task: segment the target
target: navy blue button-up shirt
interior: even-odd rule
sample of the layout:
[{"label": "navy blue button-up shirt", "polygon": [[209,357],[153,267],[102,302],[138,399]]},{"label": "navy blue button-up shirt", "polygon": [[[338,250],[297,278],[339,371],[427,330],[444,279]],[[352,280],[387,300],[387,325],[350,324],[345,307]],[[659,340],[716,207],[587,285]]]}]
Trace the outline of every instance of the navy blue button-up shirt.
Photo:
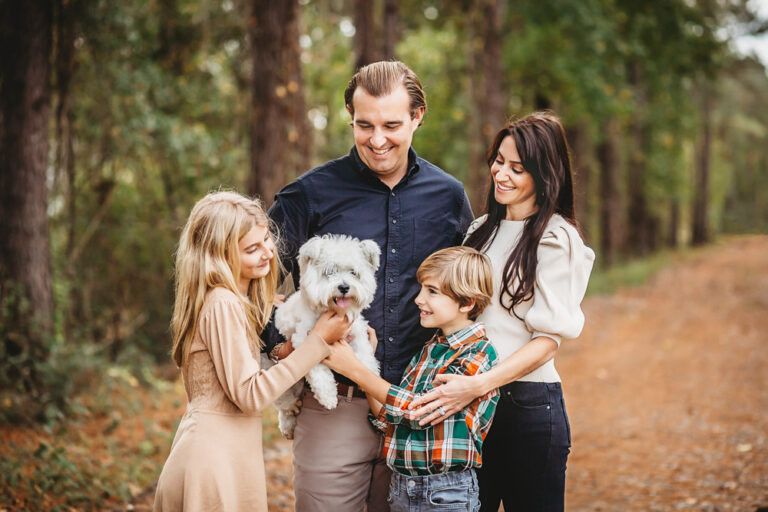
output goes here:
[{"label": "navy blue button-up shirt", "polygon": [[[407,175],[391,190],[362,162],[354,146],[349,154],[310,170],[282,189],[269,211],[269,216],[278,225],[284,250],[283,263],[292,274],[298,288],[299,268],[296,260],[299,247],[311,237],[328,233],[349,235],[357,238],[374,240],[381,249],[380,266],[376,276],[377,290],[372,304],[363,314],[377,334],[379,342],[375,355],[381,364],[381,376],[391,383],[399,383],[403,371],[413,355],[419,351],[435,331],[420,327],[418,310],[414,300],[420,289],[416,276],[417,267],[433,251],[460,244],[473,216],[462,183],[421,157],[410,147]],[[278,340],[273,331],[266,334],[267,350],[271,349]]]}]

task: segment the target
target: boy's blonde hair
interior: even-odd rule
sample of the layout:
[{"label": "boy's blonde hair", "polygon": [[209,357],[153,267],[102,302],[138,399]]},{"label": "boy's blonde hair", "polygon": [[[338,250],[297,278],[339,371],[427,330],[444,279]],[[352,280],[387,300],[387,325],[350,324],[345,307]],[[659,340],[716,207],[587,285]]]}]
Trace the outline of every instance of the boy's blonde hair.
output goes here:
[{"label": "boy's blonde hair", "polygon": [[466,306],[475,300],[474,306],[468,314],[469,320],[475,320],[490,303],[493,293],[492,269],[489,258],[477,250],[466,246],[458,246],[440,250],[432,254],[422,262],[417,271],[417,279],[421,283],[426,279],[431,277],[438,280],[441,293],[450,297],[462,306]]},{"label": "boy's blonde hair", "polygon": [[259,333],[270,319],[280,267],[276,249],[270,264],[270,271],[264,278],[252,280],[245,298],[238,289],[240,274],[240,259],[239,240],[255,226],[270,228],[269,220],[259,200],[246,197],[230,190],[210,193],[198,201],[192,210],[181,235],[175,261],[175,300],[171,325],[173,338],[172,358],[179,367],[187,360],[192,338],[195,333],[205,294],[211,289],[218,286],[228,289],[240,298],[248,321],[247,329],[253,341],[260,344]]}]

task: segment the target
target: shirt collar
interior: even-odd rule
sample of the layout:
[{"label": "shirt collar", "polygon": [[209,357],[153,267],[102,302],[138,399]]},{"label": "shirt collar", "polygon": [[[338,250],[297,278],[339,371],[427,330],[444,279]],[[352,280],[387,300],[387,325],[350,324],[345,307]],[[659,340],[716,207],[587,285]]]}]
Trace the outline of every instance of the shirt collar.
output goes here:
[{"label": "shirt collar", "polygon": [[471,325],[444,337],[439,330],[436,336],[438,342],[447,342],[452,349],[457,349],[468,342],[474,340],[483,332],[484,328],[482,324],[478,322],[476,322]]},{"label": "shirt collar", "polygon": [[[418,155],[411,145],[408,152],[408,163],[407,165],[408,169],[405,178],[408,179],[418,172],[420,168]],[[356,146],[353,146],[350,152],[350,155],[355,163],[356,167],[360,172],[374,177],[379,180],[378,176],[371,170],[367,166],[361,159],[357,150]]]}]

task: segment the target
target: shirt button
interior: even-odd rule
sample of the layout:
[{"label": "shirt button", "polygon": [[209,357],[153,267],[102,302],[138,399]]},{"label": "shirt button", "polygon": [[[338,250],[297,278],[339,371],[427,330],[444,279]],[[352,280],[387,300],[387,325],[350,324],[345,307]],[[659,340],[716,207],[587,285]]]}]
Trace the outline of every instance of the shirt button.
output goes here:
[{"label": "shirt button", "polygon": [[407,487],[413,488],[415,486],[415,482],[413,480],[409,480],[407,485],[409,486]]},{"label": "shirt button", "polygon": [[397,220],[396,219],[392,219],[392,223],[395,224],[397,223]]},{"label": "shirt button", "polygon": [[392,248],[394,249],[391,249],[391,251],[393,254],[396,253],[396,249]]},{"label": "shirt button", "polygon": [[391,192],[391,196],[394,197],[395,197],[395,193],[393,192]]},{"label": "shirt button", "polygon": [[389,341],[391,342],[395,340],[394,339],[393,337],[389,337],[388,340]]},{"label": "shirt button", "polygon": [[391,307],[389,309],[390,314],[391,313],[395,310]]},{"label": "shirt button", "polygon": [[389,282],[392,283],[394,282],[394,279],[393,278],[389,278]]}]

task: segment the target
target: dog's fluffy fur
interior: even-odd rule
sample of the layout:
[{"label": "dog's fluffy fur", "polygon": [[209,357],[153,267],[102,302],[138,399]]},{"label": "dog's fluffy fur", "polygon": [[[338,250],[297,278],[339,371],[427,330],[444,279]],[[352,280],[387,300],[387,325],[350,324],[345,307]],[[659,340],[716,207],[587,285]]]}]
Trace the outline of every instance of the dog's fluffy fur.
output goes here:
[{"label": "dog's fluffy fur", "polygon": [[[294,348],[298,348],[304,341],[320,315],[328,309],[347,314],[353,322],[348,340],[356,355],[365,366],[378,374],[379,366],[368,340],[367,322],[360,313],[372,303],[376,286],[375,273],[379,265],[380,249],[374,241],[357,239],[342,235],[325,235],[313,237],[300,248],[298,261],[300,269],[299,290],[278,307],[275,316],[275,326],[286,339],[291,339]],[[337,407],[337,386],[331,370],[321,363],[311,369],[306,378],[319,403],[328,409]],[[301,381],[274,403],[279,412],[279,428],[288,439],[292,438],[296,420],[297,401],[302,385]]]}]

